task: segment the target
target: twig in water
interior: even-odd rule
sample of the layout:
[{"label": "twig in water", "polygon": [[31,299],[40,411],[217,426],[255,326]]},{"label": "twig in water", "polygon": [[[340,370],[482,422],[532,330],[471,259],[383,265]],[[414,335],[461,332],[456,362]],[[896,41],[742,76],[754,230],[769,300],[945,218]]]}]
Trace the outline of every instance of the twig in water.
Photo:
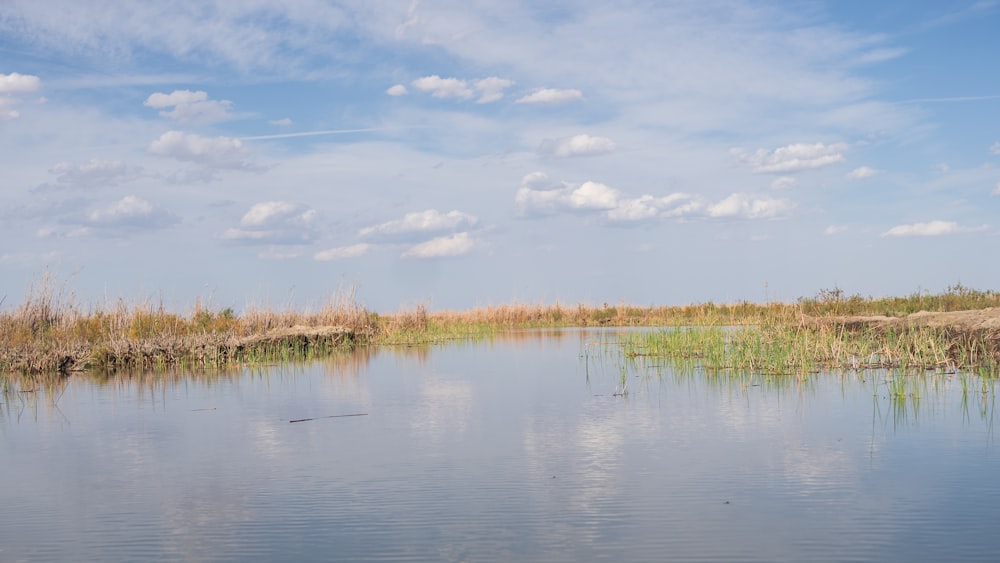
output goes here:
[{"label": "twig in water", "polygon": [[295,423],[330,418],[352,417],[361,416],[367,416],[369,413],[358,413],[354,414],[333,415],[311,418],[298,419],[294,420],[289,420],[290,423]]}]

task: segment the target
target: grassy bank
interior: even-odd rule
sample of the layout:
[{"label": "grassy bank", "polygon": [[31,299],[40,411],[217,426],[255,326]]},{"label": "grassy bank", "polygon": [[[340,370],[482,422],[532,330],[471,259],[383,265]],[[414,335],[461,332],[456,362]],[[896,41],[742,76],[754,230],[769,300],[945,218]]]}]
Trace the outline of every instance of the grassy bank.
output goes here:
[{"label": "grassy bank", "polygon": [[[630,342],[630,354],[663,355],[695,359],[721,369],[759,369],[786,372],[864,364],[971,367],[999,354],[993,334],[955,334],[927,329],[896,334],[891,331],[830,325],[805,326],[802,319],[838,315],[904,315],[918,310],[949,311],[1000,306],[1000,293],[955,286],[940,294],[917,293],[908,297],[876,298],[844,295],[840,290],[825,290],[793,303],[707,303],[686,306],[578,305],[498,305],[462,311],[430,311],[422,307],[390,314],[377,314],[359,305],[351,292],[342,292],[314,310],[299,311],[249,307],[239,315],[229,308],[213,309],[197,302],[187,314],[166,310],[162,304],[116,301],[99,306],[78,304],[70,292],[47,279],[30,290],[22,304],[0,313],[0,372],[61,377],[70,373],[170,367],[215,368],[229,365],[268,363],[325,356],[335,350],[358,346],[423,344],[456,339],[485,337],[515,328],[586,326],[700,326],[708,329],[663,331],[659,341]],[[743,331],[727,331],[724,326],[754,327]]]}]

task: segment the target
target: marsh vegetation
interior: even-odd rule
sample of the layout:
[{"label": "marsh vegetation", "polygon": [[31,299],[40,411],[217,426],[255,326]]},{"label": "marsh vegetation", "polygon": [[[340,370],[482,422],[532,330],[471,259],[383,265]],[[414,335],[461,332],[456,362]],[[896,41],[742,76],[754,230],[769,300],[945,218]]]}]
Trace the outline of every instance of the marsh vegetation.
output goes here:
[{"label": "marsh vegetation", "polygon": [[[755,370],[776,374],[809,373],[820,369],[882,367],[997,372],[1000,355],[1000,326],[995,323],[976,327],[936,326],[906,322],[906,315],[922,311],[945,312],[988,309],[1000,305],[1000,293],[954,286],[939,294],[919,292],[907,297],[877,298],[845,295],[840,289],[826,290],[793,303],[708,303],[680,306],[498,304],[462,311],[430,311],[424,305],[390,314],[373,313],[358,303],[353,290],[340,290],[320,306],[304,310],[249,305],[239,314],[232,307],[213,308],[199,301],[184,314],[168,310],[162,303],[113,301],[98,305],[80,305],[66,287],[47,277],[30,288],[20,306],[0,311],[0,373],[58,378],[79,371],[102,372],[180,367],[215,369],[232,365],[269,363],[325,357],[335,350],[360,346],[413,345],[489,337],[514,329],[544,327],[635,326],[668,327],[664,330],[632,334],[622,343],[627,354],[693,361],[712,370]],[[863,322],[857,315],[879,315],[902,322]]]}]

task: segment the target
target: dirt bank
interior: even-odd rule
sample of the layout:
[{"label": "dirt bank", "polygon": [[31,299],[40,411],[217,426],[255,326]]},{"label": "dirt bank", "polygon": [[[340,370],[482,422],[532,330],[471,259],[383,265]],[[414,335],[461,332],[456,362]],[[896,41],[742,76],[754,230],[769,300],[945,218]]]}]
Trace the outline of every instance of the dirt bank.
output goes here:
[{"label": "dirt bank", "polygon": [[922,327],[945,329],[957,332],[980,333],[987,333],[996,338],[1000,338],[1000,308],[989,308],[977,310],[946,312],[920,312],[911,314],[904,317],[862,316],[808,317],[803,321],[807,324],[832,324],[841,325],[851,328],[860,328],[869,327],[887,329],[891,328]]}]

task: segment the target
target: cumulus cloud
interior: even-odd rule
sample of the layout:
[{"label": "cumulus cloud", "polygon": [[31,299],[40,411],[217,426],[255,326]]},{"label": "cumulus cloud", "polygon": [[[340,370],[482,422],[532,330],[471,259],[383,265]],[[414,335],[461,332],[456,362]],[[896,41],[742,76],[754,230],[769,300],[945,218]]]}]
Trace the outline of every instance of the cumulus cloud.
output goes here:
[{"label": "cumulus cloud", "polygon": [[315,210],[304,205],[285,201],[267,201],[254,204],[242,217],[238,227],[228,229],[220,236],[225,240],[250,244],[287,245],[308,243],[314,240],[317,214]]},{"label": "cumulus cloud", "polygon": [[808,144],[798,143],[778,148],[772,151],[761,148],[752,153],[748,153],[742,149],[738,148],[730,150],[731,154],[745,164],[750,165],[754,173],[783,173],[817,168],[845,161],[844,153],[849,146],[845,143],[837,143],[828,145],[823,143]]},{"label": "cumulus cloud", "polygon": [[[160,110],[159,115],[183,122],[198,120],[209,122],[225,120],[231,117],[230,110],[233,103],[227,100],[210,100],[206,91],[176,90],[168,94],[158,92],[150,95],[144,103],[145,106]],[[162,109],[172,107],[172,110]]]},{"label": "cumulus cloud", "polygon": [[38,76],[31,75],[27,75],[15,72],[8,74],[0,74],[0,119],[17,119],[21,114],[13,108],[21,101],[16,95],[34,92],[41,88],[41,82]]},{"label": "cumulus cloud", "polygon": [[332,248],[318,252],[314,256],[314,260],[319,261],[328,261],[358,257],[364,255],[372,248],[372,245],[365,243],[354,244],[354,245]]},{"label": "cumulus cloud", "polygon": [[513,85],[513,81],[496,77],[489,77],[475,82],[474,86],[476,90],[481,96],[477,99],[477,103],[491,103],[499,100],[504,97],[504,90]]},{"label": "cumulus cloud", "polygon": [[125,234],[142,230],[153,230],[163,228],[174,224],[179,221],[177,217],[165,210],[147,201],[130,194],[108,207],[94,210],[87,215],[84,222],[100,234],[109,235]]},{"label": "cumulus cloud", "polygon": [[786,176],[782,176],[775,179],[771,184],[771,188],[777,190],[785,190],[794,188],[797,186],[797,182],[795,178],[790,177]]},{"label": "cumulus cloud", "polygon": [[793,208],[794,204],[787,200],[764,197],[754,198],[742,193],[735,193],[714,204],[707,207],[707,216],[720,218],[739,217],[752,219],[771,218],[783,215]]},{"label": "cumulus cloud", "polygon": [[875,169],[871,168],[867,166],[863,166],[853,170],[847,174],[847,178],[851,180],[859,180],[869,178],[879,173],[879,171]]},{"label": "cumulus cloud", "polygon": [[647,194],[636,197],[625,197],[620,191],[600,183],[589,181],[579,185],[568,183],[553,183],[544,173],[536,172],[524,177],[515,196],[515,203],[521,216],[540,216],[568,212],[588,214],[599,213],[608,220],[614,222],[633,222],[658,219],[695,217],[763,219],[781,217],[796,206],[788,200],[765,197],[754,197],[740,193],[733,194],[714,204],[707,203],[702,198],[684,193],[674,193],[659,197]]},{"label": "cumulus cloud", "polygon": [[62,189],[91,188],[114,186],[121,182],[137,177],[139,171],[127,167],[122,161],[114,160],[110,161],[93,159],[84,163],[61,162],[49,169],[49,173],[56,176],[54,184],[49,183],[41,184],[31,191],[40,192]]},{"label": "cumulus cloud", "polygon": [[587,134],[581,134],[570,137],[557,139],[544,139],[537,150],[540,155],[560,158],[582,156],[593,156],[611,153],[616,149],[615,144],[610,138],[591,136]]},{"label": "cumulus cloud", "polygon": [[180,161],[196,163],[210,168],[227,169],[242,169],[247,170],[256,168],[245,159],[247,152],[239,139],[221,136],[212,138],[204,137],[194,134],[186,134],[180,131],[173,130],[165,133],[151,143],[147,149],[150,154],[173,158]]},{"label": "cumulus cloud", "polygon": [[8,74],[0,74],[0,95],[8,95],[13,94],[28,93],[36,91],[42,86],[39,77],[32,75],[26,75],[15,72]]},{"label": "cumulus cloud", "polygon": [[646,220],[659,217],[663,218],[688,216],[697,213],[704,205],[688,194],[677,193],[662,197],[656,197],[649,195],[645,195],[632,199],[620,199],[615,208],[607,211],[607,218],[613,221],[629,222]]},{"label": "cumulus cloud", "polygon": [[524,96],[515,101],[517,103],[559,103],[577,100],[583,97],[582,91],[575,89],[559,89],[544,88],[537,89],[530,94]]},{"label": "cumulus cloud", "polygon": [[404,84],[396,84],[387,89],[386,92],[387,95],[396,97],[406,95],[408,91]]},{"label": "cumulus cloud", "polygon": [[430,258],[458,256],[469,253],[481,243],[467,232],[460,232],[454,234],[435,238],[426,242],[415,245],[404,252],[401,256],[405,258]]},{"label": "cumulus cloud", "polygon": [[[489,103],[497,101],[503,98],[505,89],[513,85],[513,81],[496,77],[490,77],[478,80],[471,83],[467,80],[455,78],[441,78],[438,74],[415,79],[410,84],[418,90],[426,93],[430,93],[433,97],[442,98],[470,99],[478,95],[477,103]],[[406,86],[396,85],[387,90],[388,95],[401,95],[406,93]]]},{"label": "cumulus cloud", "polygon": [[880,235],[884,237],[925,236],[937,236],[964,232],[979,231],[986,230],[988,226],[973,227],[975,228],[962,227],[955,222],[936,220],[924,223],[916,223],[900,225],[893,227]]},{"label": "cumulus cloud", "polygon": [[475,216],[456,210],[444,213],[432,209],[424,211],[407,213],[402,219],[394,220],[361,229],[358,235],[364,238],[392,239],[397,238],[410,238],[414,235],[422,235],[446,233],[475,226],[479,221]]},{"label": "cumulus cloud", "polygon": [[466,81],[455,78],[441,78],[438,74],[415,79],[411,84],[418,90],[428,93],[437,98],[452,98],[467,99],[473,97],[474,93]]}]

